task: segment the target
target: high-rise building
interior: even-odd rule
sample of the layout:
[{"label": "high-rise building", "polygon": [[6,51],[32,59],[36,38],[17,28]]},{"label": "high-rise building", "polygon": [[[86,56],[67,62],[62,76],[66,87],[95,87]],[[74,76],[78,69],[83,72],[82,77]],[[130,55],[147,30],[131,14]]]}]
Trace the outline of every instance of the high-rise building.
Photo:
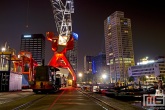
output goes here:
[{"label": "high-rise building", "polygon": [[39,64],[37,65],[42,65],[44,63],[45,57],[45,36],[42,34],[32,34],[28,35],[22,35],[21,37],[21,41],[20,50],[22,51],[26,51],[31,52],[33,59]]},{"label": "high-rise building", "polygon": [[109,71],[109,67],[110,66],[106,65],[106,54],[102,52],[101,51],[98,55],[93,57],[92,60],[92,72],[94,76],[94,78],[93,78],[96,82],[101,83],[103,83],[103,79],[102,76],[105,75],[106,75],[106,79],[104,79],[104,83],[107,82],[105,83],[109,83],[109,73],[108,75]]},{"label": "high-rise building", "polygon": [[78,65],[78,59],[77,61],[78,55],[78,35],[75,33],[73,33],[74,41],[74,48],[73,49],[66,52],[66,56],[68,59],[68,60],[70,63],[72,67],[75,72],[76,73],[77,73]]},{"label": "high-rise building", "polygon": [[84,56],[84,73],[89,74],[93,73],[92,72],[92,60],[93,56]]},{"label": "high-rise building", "polygon": [[132,39],[131,21],[129,18],[125,18],[124,16],[124,12],[118,11],[116,11],[108,17],[107,18],[104,22],[104,26],[105,42],[106,60],[107,65],[111,66],[110,67],[110,77],[111,82],[118,82],[116,81],[124,82],[127,80],[128,74],[128,67],[135,65],[134,62],[133,42]]},{"label": "high-rise building", "polygon": [[105,74],[109,73],[109,69],[107,64],[106,66],[106,57],[105,53],[101,52],[98,54],[98,55],[93,57],[92,60],[92,73],[95,74],[100,74],[107,73]]}]

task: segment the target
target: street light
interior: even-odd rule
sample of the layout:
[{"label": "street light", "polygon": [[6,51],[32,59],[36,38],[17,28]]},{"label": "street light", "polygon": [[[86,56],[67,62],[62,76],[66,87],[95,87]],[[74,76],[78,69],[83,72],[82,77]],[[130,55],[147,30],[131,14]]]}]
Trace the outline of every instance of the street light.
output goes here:
[{"label": "street light", "polygon": [[[0,58],[1,62],[0,60],[1,66],[2,71],[3,70],[4,64],[4,60],[5,54],[4,56],[2,52],[1,60]],[[7,51],[6,50],[6,48],[4,47],[2,47],[1,50],[3,52]]]},{"label": "street light", "polygon": [[148,80],[149,76],[146,76],[146,88],[149,88],[147,87],[148,83]]},{"label": "street light", "polygon": [[104,73],[102,76],[103,79],[106,79],[107,77],[106,73],[105,75]]},{"label": "street light", "polygon": [[1,48],[2,52],[5,52],[7,50],[5,49],[7,48],[3,47]]},{"label": "street light", "polygon": [[83,77],[82,73],[79,73],[78,75],[80,79],[80,83],[82,83],[82,75]]},{"label": "street light", "polygon": [[107,76],[106,74],[102,74],[103,81],[105,84],[106,81],[104,80],[108,77]]},{"label": "street light", "polygon": [[146,78],[149,78],[149,76],[146,76]]},{"label": "street light", "polygon": [[81,78],[82,77],[82,73],[80,73],[77,75]]}]

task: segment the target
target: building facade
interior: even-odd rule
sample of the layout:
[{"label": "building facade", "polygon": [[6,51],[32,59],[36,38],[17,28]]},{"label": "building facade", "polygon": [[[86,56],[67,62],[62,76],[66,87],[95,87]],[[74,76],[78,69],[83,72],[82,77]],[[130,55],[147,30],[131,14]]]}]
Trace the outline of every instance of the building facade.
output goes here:
[{"label": "building facade", "polygon": [[88,83],[92,83],[93,81],[92,67],[92,60],[94,56],[89,56],[85,55],[84,58],[84,71],[83,78],[84,84],[85,82]]},{"label": "building facade", "polygon": [[72,67],[76,74],[77,74],[78,66],[78,35],[74,33],[73,35],[74,39],[74,48],[73,49],[66,52],[66,56],[68,59],[68,60],[70,63]]},{"label": "building facade", "polygon": [[105,53],[100,52],[98,55],[93,57],[92,62],[92,73],[95,74],[100,74],[107,73],[105,74],[109,73],[109,67],[110,66],[106,65],[106,57]]},{"label": "building facade", "polygon": [[93,56],[84,56],[84,73],[88,74],[91,73],[92,75],[92,62]]},{"label": "building facade", "polygon": [[141,77],[145,77],[146,81],[149,83],[153,83],[157,81],[157,77],[160,75],[161,75],[165,76],[165,58],[159,58],[155,60],[146,60],[142,61],[139,63],[137,64],[139,65],[129,67],[128,70],[129,76],[133,76],[135,80],[135,82],[139,82],[137,81],[140,80]]},{"label": "building facade", "polygon": [[[105,53],[101,52],[98,54],[99,55],[93,57],[92,60],[92,73],[94,74],[93,77],[94,75],[94,80],[98,82],[96,83],[110,83],[109,80],[109,67],[110,66],[106,65],[106,57]],[[106,77],[105,79],[101,78],[103,77],[104,74]]]},{"label": "building facade", "polygon": [[45,36],[42,34],[32,34],[28,35],[22,35],[21,38],[20,51],[24,51],[31,52],[33,59],[39,64],[37,65],[42,65],[44,63],[45,59]]},{"label": "building facade", "polygon": [[105,43],[106,61],[107,65],[109,65],[110,69],[110,77],[111,82],[115,82],[122,81],[122,82],[126,80],[128,76],[128,67],[135,65],[134,62],[133,42],[132,39],[131,21],[129,18],[125,18],[124,16],[124,12],[118,11],[116,11],[108,17],[107,18],[104,22],[104,27]]}]

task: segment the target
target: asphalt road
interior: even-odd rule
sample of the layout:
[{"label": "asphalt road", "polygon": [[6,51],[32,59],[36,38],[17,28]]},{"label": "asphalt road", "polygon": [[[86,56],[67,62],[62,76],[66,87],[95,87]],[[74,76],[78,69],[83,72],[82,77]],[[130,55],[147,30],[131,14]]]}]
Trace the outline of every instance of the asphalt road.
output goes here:
[{"label": "asphalt road", "polygon": [[[59,92],[51,94],[46,94],[47,95],[43,98],[35,102],[29,106],[23,109],[28,110],[105,110],[105,108],[100,105],[86,96],[87,95],[83,95],[79,90],[78,92],[77,88],[69,87],[65,87],[67,88],[62,88]],[[28,96],[33,95],[33,97],[45,95],[45,94],[40,94],[32,95],[35,94],[31,91],[29,91],[23,90],[25,91],[15,92],[6,92],[0,93],[0,109],[12,110],[13,109],[19,105],[19,103],[29,100],[30,100]]]},{"label": "asphalt road", "polygon": [[[96,103],[89,98],[82,94],[81,92],[77,91],[77,89],[72,87],[67,87],[69,88],[62,88],[60,91],[60,92],[53,94],[48,95],[48,96],[34,104],[26,110],[105,110],[105,108],[104,108],[100,105]],[[43,104],[43,108],[42,106]]]}]

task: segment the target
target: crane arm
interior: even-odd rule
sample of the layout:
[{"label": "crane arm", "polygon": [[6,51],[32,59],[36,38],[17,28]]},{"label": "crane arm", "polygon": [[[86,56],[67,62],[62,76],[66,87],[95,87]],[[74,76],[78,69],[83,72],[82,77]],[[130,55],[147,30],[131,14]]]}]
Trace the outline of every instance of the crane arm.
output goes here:
[{"label": "crane arm", "polygon": [[72,32],[72,24],[71,13],[75,13],[74,12],[73,0],[66,0],[65,6],[61,0],[50,0],[52,5],[54,17],[56,25],[57,31],[59,35],[59,37],[58,44],[61,45],[66,45],[70,38],[70,36]]}]

